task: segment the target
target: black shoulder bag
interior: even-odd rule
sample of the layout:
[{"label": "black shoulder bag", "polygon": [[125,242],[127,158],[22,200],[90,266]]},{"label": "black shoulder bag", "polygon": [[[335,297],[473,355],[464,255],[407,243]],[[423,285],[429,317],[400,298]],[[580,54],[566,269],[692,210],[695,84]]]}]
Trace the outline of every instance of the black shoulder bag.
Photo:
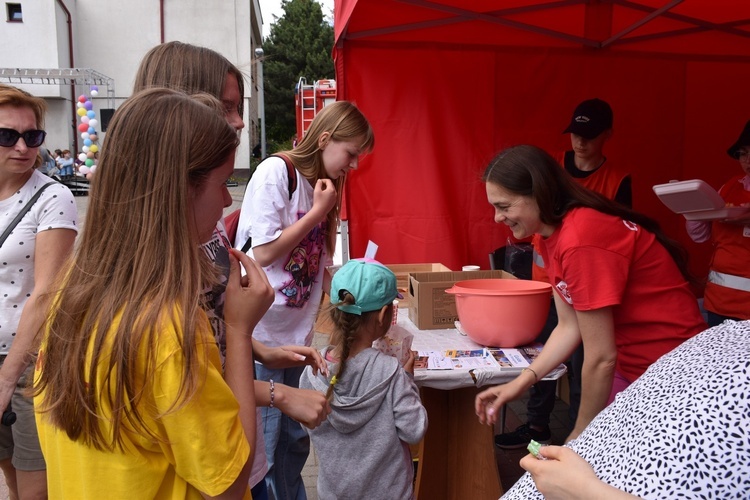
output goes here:
[{"label": "black shoulder bag", "polygon": [[41,195],[48,186],[56,183],[56,181],[52,181],[45,184],[38,190],[21,210],[19,213],[9,225],[0,237],[0,246],[1,248],[7,238],[13,230],[32,207],[36,202]]}]

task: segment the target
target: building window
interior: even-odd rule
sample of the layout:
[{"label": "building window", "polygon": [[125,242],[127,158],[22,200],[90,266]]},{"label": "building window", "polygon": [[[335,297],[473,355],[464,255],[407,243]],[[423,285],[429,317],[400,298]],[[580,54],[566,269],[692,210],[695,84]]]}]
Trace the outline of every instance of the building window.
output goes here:
[{"label": "building window", "polygon": [[23,17],[21,4],[15,3],[6,3],[7,11],[7,22],[23,22]]}]

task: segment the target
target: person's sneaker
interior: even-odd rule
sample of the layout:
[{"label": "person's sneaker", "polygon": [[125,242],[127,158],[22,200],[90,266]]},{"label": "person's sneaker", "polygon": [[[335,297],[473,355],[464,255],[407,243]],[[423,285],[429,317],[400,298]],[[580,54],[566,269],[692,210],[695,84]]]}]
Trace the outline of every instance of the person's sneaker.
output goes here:
[{"label": "person's sneaker", "polygon": [[495,444],[499,449],[517,449],[526,447],[532,439],[541,444],[549,444],[551,440],[551,431],[547,425],[544,430],[540,431],[533,429],[526,424],[523,424],[515,429],[514,431],[494,436]]}]

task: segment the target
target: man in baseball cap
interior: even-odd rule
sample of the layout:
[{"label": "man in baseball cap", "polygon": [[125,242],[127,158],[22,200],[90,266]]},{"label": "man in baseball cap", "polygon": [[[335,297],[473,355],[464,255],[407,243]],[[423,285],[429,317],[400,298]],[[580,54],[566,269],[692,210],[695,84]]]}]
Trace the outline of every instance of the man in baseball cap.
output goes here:
[{"label": "man in baseball cap", "polygon": [[613,136],[613,110],[606,101],[598,98],[585,100],[578,104],[574,111],[569,124],[563,133],[569,133],[572,149],[565,152],[562,163],[567,172],[582,185],[628,207],[632,207],[631,179],[629,174],[610,165],[604,153],[605,143]]},{"label": "man in baseball cap", "polygon": [[563,133],[570,133],[578,135],[586,139],[591,140],[596,138],[606,131],[611,131],[613,124],[613,115],[611,107],[607,102],[597,98],[582,101],[576,108],[571,119],[570,123]]}]

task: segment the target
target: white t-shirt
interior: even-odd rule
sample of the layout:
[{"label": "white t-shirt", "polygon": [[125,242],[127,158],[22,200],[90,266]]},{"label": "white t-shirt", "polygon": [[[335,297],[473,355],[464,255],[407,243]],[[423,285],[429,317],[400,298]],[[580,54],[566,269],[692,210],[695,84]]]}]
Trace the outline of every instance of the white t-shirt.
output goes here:
[{"label": "white t-shirt", "polygon": [[[77,209],[73,195],[67,187],[56,182],[46,189],[28,212],[14,229],[0,248],[0,354],[7,354],[11,346],[24,306],[34,287],[35,239],[38,232],[54,229],[71,229],[77,232]],[[52,179],[34,169],[29,180],[15,193],[7,199],[0,201],[0,235],[6,229],[16,216],[36,192]]]},{"label": "white t-shirt", "polygon": [[[221,272],[221,282],[213,287],[203,291],[206,298],[206,312],[212,327],[221,358],[222,368],[224,368],[226,353],[226,327],[223,320],[226,291],[226,285],[228,280],[230,266],[228,249],[230,245],[223,222],[219,220],[210,240],[200,246],[205,253],[214,263]],[[255,446],[251,451],[253,455],[253,461],[249,483],[251,488],[263,480],[267,472],[267,463],[262,426],[261,410],[258,406],[256,410],[256,441]]]},{"label": "white t-shirt", "polygon": [[[263,269],[276,293],[274,303],[256,327],[253,336],[263,343],[274,347],[286,345],[311,345],[314,323],[321,302],[323,271],[329,260],[325,246],[327,222],[322,221],[290,252]],[[234,248],[241,248],[250,235],[253,244],[247,255],[253,257],[252,248],[276,240],[281,234],[282,230],[292,225],[312,208],[314,190],[308,181],[297,170],[297,188],[289,200],[288,175],[284,161],[277,157],[269,157],[260,164],[250,180],[244,196]]]}]

